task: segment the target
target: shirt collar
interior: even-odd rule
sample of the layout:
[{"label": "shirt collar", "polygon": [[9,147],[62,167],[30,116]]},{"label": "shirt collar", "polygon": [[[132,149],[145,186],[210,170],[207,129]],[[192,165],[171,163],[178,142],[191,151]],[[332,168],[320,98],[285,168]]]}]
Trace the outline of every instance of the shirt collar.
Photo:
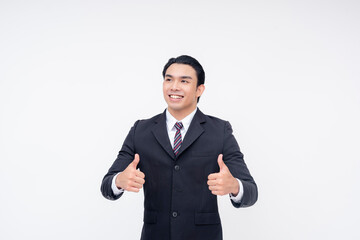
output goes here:
[{"label": "shirt collar", "polygon": [[[172,116],[170,112],[166,108],[166,122],[168,131],[171,131],[175,124],[178,120]],[[183,125],[184,130],[186,130],[188,129],[195,114],[197,110],[197,107],[196,109],[184,118],[184,119],[178,121],[181,121]]]}]

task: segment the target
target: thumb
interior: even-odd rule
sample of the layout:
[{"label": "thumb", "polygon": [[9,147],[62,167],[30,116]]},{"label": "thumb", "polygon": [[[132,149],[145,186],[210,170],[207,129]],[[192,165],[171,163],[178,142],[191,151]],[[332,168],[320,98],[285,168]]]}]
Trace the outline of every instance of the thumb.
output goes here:
[{"label": "thumb", "polygon": [[131,165],[136,169],[139,162],[140,161],[139,154],[135,154],[134,160],[132,161]]},{"label": "thumb", "polygon": [[226,168],[227,168],[224,162],[223,161],[223,155],[221,154],[219,154],[218,159],[218,164],[220,168],[220,171]]}]

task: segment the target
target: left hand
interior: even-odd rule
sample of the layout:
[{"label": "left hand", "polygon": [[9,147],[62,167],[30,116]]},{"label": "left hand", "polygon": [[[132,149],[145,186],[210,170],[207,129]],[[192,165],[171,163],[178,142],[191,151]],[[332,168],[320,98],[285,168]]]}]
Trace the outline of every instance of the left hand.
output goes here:
[{"label": "left hand", "polygon": [[209,187],[209,190],[215,195],[225,195],[231,193],[236,197],[239,192],[239,184],[236,178],[234,178],[228,168],[223,161],[223,156],[221,153],[218,157],[218,164],[221,170],[217,173],[213,173],[208,176],[208,180],[207,183]]}]

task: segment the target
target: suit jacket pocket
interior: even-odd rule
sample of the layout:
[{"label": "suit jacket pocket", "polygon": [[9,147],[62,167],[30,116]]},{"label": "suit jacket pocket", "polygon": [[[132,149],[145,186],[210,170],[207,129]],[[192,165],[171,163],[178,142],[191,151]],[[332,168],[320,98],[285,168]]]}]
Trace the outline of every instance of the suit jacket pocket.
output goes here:
[{"label": "suit jacket pocket", "polygon": [[144,213],[144,220],[143,218],[144,223],[153,224],[155,224],[157,221],[157,212],[153,211],[151,211],[145,210]]},{"label": "suit jacket pocket", "polygon": [[216,224],[220,224],[220,217],[218,212],[213,212],[211,213],[195,213],[195,224],[198,225],[207,225]]}]

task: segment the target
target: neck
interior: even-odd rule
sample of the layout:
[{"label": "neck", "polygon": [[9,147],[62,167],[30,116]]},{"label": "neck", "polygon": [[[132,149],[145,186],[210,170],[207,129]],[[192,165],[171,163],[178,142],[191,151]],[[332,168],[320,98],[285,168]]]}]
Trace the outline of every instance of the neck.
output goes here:
[{"label": "neck", "polygon": [[179,111],[173,110],[175,109],[168,108],[169,113],[177,120],[179,121],[182,120],[191,113],[198,107],[196,106],[193,108]]}]

